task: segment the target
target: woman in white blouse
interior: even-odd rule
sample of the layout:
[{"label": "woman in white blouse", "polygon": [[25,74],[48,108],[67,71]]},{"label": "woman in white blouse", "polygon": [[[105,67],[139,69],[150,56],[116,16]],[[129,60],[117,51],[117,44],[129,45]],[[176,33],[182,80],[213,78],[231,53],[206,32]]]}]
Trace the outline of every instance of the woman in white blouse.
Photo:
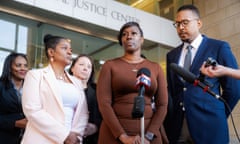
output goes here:
[{"label": "woman in white blouse", "polygon": [[81,141],[83,133],[88,121],[88,111],[87,104],[82,85],[78,79],[71,76],[65,71],[65,67],[71,63],[72,55],[72,50],[70,40],[59,36],[46,35],[44,38],[45,47],[45,51],[47,56],[50,61],[48,66],[44,68],[36,70],[32,70],[27,73],[24,84],[23,89],[23,94],[22,98],[23,110],[28,120],[28,123],[23,137],[22,144],[79,144]]}]

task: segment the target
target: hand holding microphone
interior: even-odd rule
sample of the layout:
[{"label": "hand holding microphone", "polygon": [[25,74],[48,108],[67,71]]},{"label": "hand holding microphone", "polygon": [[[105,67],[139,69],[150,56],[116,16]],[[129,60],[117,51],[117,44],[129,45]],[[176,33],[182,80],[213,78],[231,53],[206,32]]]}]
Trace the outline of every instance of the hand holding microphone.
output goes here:
[{"label": "hand holding microphone", "polygon": [[136,86],[139,90],[139,94],[134,100],[134,104],[132,112],[132,117],[135,118],[141,118],[143,116],[144,112],[144,107],[145,103],[144,98],[145,89],[149,88],[151,84],[151,82],[150,75],[151,75],[150,71],[146,68],[141,68],[137,73],[137,77]]},{"label": "hand holding microphone", "polygon": [[202,88],[203,90],[207,92],[213,96],[218,99],[221,99],[221,97],[213,92],[213,91],[210,90],[208,84],[205,84],[204,81],[202,83],[198,78],[198,77],[194,75],[194,74],[181,67],[174,63],[171,63],[170,65],[171,69],[179,75],[186,81]]}]

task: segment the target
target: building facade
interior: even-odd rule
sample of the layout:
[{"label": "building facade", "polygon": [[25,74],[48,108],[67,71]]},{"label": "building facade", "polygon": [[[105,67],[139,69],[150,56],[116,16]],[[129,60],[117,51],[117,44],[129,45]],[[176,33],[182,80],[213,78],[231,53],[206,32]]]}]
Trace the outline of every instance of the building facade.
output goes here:
[{"label": "building facade", "polygon": [[[88,54],[93,57],[97,71],[100,69],[101,65],[105,60],[117,57],[123,54],[123,50],[117,41],[117,35],[121,26],[128,21],[134,21],[139,22],[144,32],[145,41],[143,47],[143,54],[149,59],[159,63],[164,69],[166,53],[180,43],[180,41],[176,33],[175,29],[172,25],[177,6],[188,3],[192,3],[199,8],[204,25],[203,24],[202,33],[214,38],[224,40],[229,42],[236,57],[239,63],[240,57],[240,27],[239,29],[240,21],[240,0],[165,0],[153,1],[154,3],[160,4],[158,8],[153,10],[154,5],[145,8],[142,4],[137,4],[143,7],[144,11],[130,6],[132,3],[128,5],[112,0],[2,0],[0,3],[0,30],[1,34],[0,41],[0,73],[4,59],[12,51],[27,53],[31,68],[39,68],[45,66],[47,61],[44,50],[43,41],[44,34],[50,34],[63,36],[71,39],[74,56],[83,53]],[[233,115],[236,128],[240,134],[240,103],[234,110]],[[229,118],[229,126],[231,138],[231,143],[238,143],[232,122]]]}]

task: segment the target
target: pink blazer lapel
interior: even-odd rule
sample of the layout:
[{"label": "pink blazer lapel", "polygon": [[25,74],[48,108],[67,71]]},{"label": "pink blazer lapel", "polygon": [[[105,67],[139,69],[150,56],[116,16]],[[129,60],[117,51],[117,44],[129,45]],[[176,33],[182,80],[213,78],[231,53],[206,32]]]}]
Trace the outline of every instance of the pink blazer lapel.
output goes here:
[{"label": "pink blazer lapel", "polygon": [[59,88],[59,85],[52,68],[50,64],[49,66],[44,69],[43,72],[43,77],[49,85],[50,89],[52,89],[53,94],[56,99],[57,103],[58,102],[60,109],[62,109],[63,112],[62,96],[61,98],[61,96],[59,92],[60,92],[61,88],[60,86]]}]

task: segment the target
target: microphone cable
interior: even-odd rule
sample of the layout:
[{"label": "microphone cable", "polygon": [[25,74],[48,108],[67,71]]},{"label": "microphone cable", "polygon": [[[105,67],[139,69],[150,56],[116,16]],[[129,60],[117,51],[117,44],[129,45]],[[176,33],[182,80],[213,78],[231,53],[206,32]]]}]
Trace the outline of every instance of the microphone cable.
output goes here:
[{"label": "microphone cable", "polygon": [[230,106],[229,106],[225,100],[221,97],[219,97],[219,101],[220,100],[224,103],[226,107],[228,112],[229,112],[230,117],[233,127],[235,134],[239,143],[240,143],[240,138],[237,130],[236,127],[233,116],[231,110]]},{"label": "microphone cable", "polygon": [[[230,107],[226,101],[220,96],[215,94],[214,92],[208,91],[213,85],[209,83],[207,83],[206,86],[203,87],[202,85],[202,88],[204,92],[208,92],[210,94],[224,103],[225,105],[226,110],[229,112],[230,117],[233,127],[235,134],[239,143],[240,143],[240,138],[237,130],[236,127],[233,116],[231,111],[232,111]],[[199,80],[199,78],[198,76],[198,80],[195,80],[194,85],[195,86],[198,84],[200,83],[198,82],[205,81],[204,78]]]},{"label": "microphone cable", "polygon": [[204,77],[198,77],[194,75],[194,74],[179,66],[175,63],[171,63],[170,65],[171,69],[179,75],[185,80],[190,83],[191,83],[195,86],[198,86],[202,88],[204,92],[208,92],[209,94],[213,96],[217,99],[221,100],[225,105],[225,114],[227,110],[228,111],[230,116],[234,131],[238,141],[240,144],[240,140],[237,129],[236,128],[232,114],[231,109],[227,102],[220,96],[216,94],[212,91],[211,92],[210,88],[213,85],[204,80]]},{"label": "microphone cable", "polygon": [[[240,143],[240,138],[237,130],[236,127],[233,117],[230,106],[228,104],[221,96],[217,95],[213,92],[211,91],[207,91],[211,89],[210,88],[208,85],[204,86],[200,85],[204,92],[207,92],[213,96],[221,101],[225,104],[225,107],[229,113],[230,117],[233,127],[235,134],[239,143]],[[200,83],[201,84],[199,80],[195,80],[193,85],[196,86]]]},{"label": "microphone cable", "polygon": [[[235,125],[233,117],[231,108],[230,107],[226,101],[221,97],[220,96],[218,97],[217,98],[222,101],[225,105],[226,108],[229,113],[230,117],[233,127],[235,134],[239,143],[240,143],[240,140],[237,129],[236,130],[236,125]],[[211,66],[216,67],[214,66],[218,65],[217,61],[214,59],[210,57],[209,57],[205,63],[205,67],[207,67],[211,65]],[[200,82],[202,79],[202,81],[206,80],[204,79],[205,75],[202,74],[200,70]],[[207,86],[209,86],[208,83]]]}]

